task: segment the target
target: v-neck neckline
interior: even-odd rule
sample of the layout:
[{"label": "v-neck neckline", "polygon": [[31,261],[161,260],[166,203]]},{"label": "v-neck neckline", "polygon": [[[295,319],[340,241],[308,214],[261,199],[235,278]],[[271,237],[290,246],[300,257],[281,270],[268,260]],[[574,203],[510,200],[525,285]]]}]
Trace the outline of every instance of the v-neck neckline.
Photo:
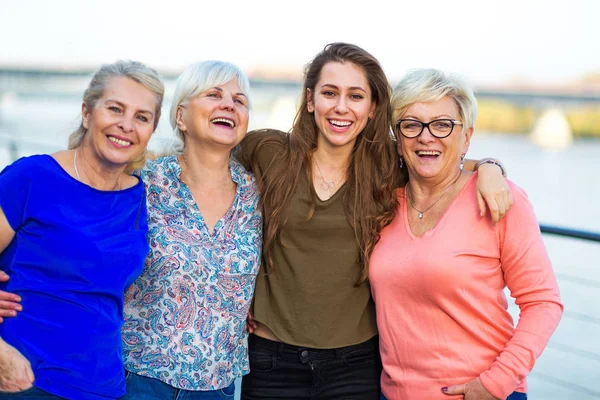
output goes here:
[{"label": "v-neck neckline", "polygon": [[217,238],[225,225],[226,221],[232,218],[236,208],[237,202],[239,201],[240,187],[241,183],[236,180],[235,172],[233,169],[231,158],[229,164],[229,169],[231,174],[232,180],[236,185],[235,196],[231,205],[225,214],[217,220],[211,232],[200,209],[191,189],[181,178],[181,166],[177,156],[174,156],[175,174],[180,186],[180,189],[185,192],[186,202],[191,205],[193,212],[198,213],[200,222],[208,237],[213,239]]},{"label": "v-neck neckline", "polygon": [[466,189],[472,185],[473,181],[475,181],[478,173],[473,173],[465,183],[440,217],[434,226],[430,229],[424,232],[422,235],[418,236],[413,233],[408,216],[408,200],[406,192],[406,185],[403,189],[403,195],[405,199],[403,203],[403,215],[406,228],[407,232],[412,240],[420,240],[433,235],[447,218],[447,216],[454,205],[461,196]]}]

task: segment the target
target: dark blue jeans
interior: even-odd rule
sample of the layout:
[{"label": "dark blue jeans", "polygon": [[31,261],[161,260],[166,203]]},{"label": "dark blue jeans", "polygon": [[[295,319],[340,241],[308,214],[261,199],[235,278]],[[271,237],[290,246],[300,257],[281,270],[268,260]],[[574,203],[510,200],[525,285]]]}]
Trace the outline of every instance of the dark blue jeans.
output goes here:
[{"label": "dark blue jeans", "polygon": [[245,376],[242,381],[242,400],[291,400],[295,399],[310,400],[348,399],[359,400],[378,400],[380,392],[381,361],[379,356],[378,337],[357,345],[334,349],[316,349],[294,346],[261,338],[255,335],[250,335],[249,344],[250,374]]},{"label": "dark blue jeans", "polygon": [[[514,392],[506,399],[509,400],[527,400],[527,394],[525,393],[518,392]],[[379,400],[387,400],[382,393]]]},{"label": "dark blue jeans", "polygon": [[0,392],[0,398],[4,398],[8,399],[10,398],[15,399],[38,400],[63,400],[63,398],[51,394],[41,389],[34,387],[16,393]]},{"label": "dark blue jeans", "polygon": [[127,394],[119,400],[211,400],[234,399],[235,387],[234,383],[225,388],[209,391],[192,391],[175,388],[159,380],[143,376],[126,371],[127,389]]}]

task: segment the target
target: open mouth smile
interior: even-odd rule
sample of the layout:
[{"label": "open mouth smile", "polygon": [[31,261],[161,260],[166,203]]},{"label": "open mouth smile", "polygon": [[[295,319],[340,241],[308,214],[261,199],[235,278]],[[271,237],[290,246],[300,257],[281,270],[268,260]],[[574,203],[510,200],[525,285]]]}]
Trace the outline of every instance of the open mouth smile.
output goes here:
[{"label": "open mouth smile", "polygon": [[228,118],[224,118],[220,117],[218,118],[212,119],[210,122],[217,125],[225,126],[230,128],[234,128],[236,126],[234,121]]},{"label": "open mouth smile", "polygon": [[421,150],[414,152],[416,153],[418,157],[435,158],[436,158],[441,155],[441,152],[439,151],[432,150],[428,151]]},{"label": "open mouth smile", "polygon": [[133,142],[122,139],[112,136],[108,136],[108,139],[115,144],[121,147],[128,147],[132,145],[133,143]]}]

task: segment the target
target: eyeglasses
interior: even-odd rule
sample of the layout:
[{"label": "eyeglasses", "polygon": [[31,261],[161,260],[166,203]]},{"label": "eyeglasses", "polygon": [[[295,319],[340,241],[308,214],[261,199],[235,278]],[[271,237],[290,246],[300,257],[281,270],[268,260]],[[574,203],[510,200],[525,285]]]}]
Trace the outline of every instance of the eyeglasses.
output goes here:
[{"label": "eyeglasses", "polygon": [[427,123],[424,123],[420,121],[411,119],[400,119],[396,126],[400,133],[407,138],[416,138],[422,133],[425,128],[428,128],[430,133],[437,138],[445,138],[451,134],[455,125],[462,125],[462,122],[450,119],[440,119],[431,121]]}]

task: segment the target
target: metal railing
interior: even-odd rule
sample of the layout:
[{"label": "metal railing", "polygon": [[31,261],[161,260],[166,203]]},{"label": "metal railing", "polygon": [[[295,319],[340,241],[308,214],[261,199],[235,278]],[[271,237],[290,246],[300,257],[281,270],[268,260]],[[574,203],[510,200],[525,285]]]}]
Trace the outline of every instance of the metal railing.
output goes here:
[{"label": "metal railing", "polygon": [[552,225],[540,224],[540,229],[542,233],[550,234],[555,235],[566,237],[581,239],[598,242],[600,242],[600,233],[593,232],[570,228],[554,226]]}]

